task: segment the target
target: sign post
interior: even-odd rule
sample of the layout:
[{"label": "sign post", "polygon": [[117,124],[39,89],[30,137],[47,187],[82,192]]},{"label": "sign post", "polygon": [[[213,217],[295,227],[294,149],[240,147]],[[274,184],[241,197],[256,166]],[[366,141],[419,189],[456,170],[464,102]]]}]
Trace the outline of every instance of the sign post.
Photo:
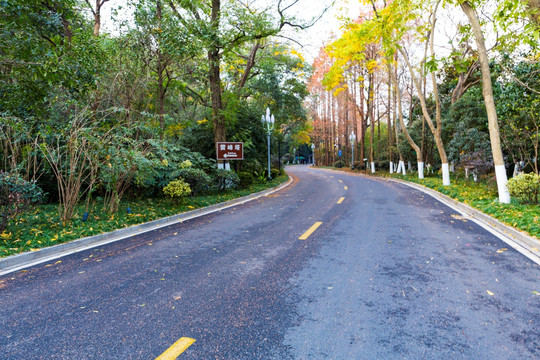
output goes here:
[{"label": "sign post", "polygon": [[243,142],[218,142],[216,147],[217,159],[218,161],[223,160],[223,161],[238,160],[244,160],[243,147]]}]

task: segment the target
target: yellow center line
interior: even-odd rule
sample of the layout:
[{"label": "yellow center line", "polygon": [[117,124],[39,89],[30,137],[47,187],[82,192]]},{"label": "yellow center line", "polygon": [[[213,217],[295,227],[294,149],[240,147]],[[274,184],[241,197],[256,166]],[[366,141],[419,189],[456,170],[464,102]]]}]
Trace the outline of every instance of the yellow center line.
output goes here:
[{"label": "yellow center line", "polygon": [[337,202],[337,204],[340,204],[344,201],[345,197],[341,197]]},{"label": "yellow center line", "polygon": [[182,337],[177,341],[163,353],[154,360],[174,360],[190,346],[197,340],[185,337]]},{"label": "yellow center line", "polygon": [[317,222],[309,228],[303,235],[299,237],[299,240],[306,240],[319,226],[323,223],[321,222]]},{"label": "yellow center line", "polygon": [[346,186],[344,186],[344,190],[348,190],[348,187]]}]

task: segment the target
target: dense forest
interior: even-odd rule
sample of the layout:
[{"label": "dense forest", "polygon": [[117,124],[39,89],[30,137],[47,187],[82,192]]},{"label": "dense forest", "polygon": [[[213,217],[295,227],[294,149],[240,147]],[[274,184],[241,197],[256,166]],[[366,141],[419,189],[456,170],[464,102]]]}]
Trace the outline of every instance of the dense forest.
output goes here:
[{"label": "dense forest", "polygon": [[[0,178],[3,188],[29,199],[60,204],[60,218],[65,221],[73,218],[76,204],[100,198],[107,213],[115,213],[123,196],[147,197],[163,196],[163,188],[180,178],[189,184],[191,194],[214,191],[253,177],[263,179],[266,166],[266,131],[261,117],[269,107],[276,120],[272,141],[272,166],[278,169],[277,154],[288,160],[291,152],[309,141],[309,127],[303,104],[306,95],[309,66],[287,39],[292,30],[308,27],[313,19],[296,19],[292,14],[293,6],[280,1],[264,6],[238,1],[188,1],[136,0],[117,10],[114,20],[117,30],[113,33],[103,33],[102,12],[105,3],[117,6],[113,0],[1,0],[0,7]],[[230,164],[235,171],[224,171],[216,166],[215,141],[240,141],[244,143],[244,160]]]}]

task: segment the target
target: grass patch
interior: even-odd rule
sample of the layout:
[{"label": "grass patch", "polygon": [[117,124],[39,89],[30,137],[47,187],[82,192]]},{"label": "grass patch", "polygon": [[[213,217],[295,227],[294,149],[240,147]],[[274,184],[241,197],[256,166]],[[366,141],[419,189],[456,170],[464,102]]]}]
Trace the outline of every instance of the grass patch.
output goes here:
[{"label": "grass patch", "polygon": [[[218,194],[190,197],[180,203],[164,198],[136,199],[127,199],[122,201],[116,214],[109,214],[102,210],[102,203],[96,202],[86,222],[81,221],[85,209],[82,203],[77,209],[73,220],[64,223],[60,221],[58,213],[58,206],[53,204],[46,204],[37,206],[31,211],[21,216],[14,222],[9,225],[7,231],[0,235],[0,257],[4,257],[22,252],[31,251],[81,238],[99,234],[154,220],[227,201],[271,188],[287,181],[289,176],[281,176],[263,184],[255,184],[245,189],[227,191]],[[131,210],[131,215],[126,212],[128,206]]]}]

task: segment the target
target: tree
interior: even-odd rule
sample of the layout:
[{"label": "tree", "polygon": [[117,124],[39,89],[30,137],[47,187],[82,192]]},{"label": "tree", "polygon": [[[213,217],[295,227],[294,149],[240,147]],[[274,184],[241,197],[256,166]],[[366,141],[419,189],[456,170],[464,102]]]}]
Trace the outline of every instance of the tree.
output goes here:
[{"label": "tree", "polygon": [[[299,1],[293,1],[290,5],[285,5],[283,0],[279,0],[274,8],[255,8],[255,5],[232,0],[212,0],[210,6],[201,0],[189,2],[170,0],[169,4],[182,24],[200,41],[207,50],[208,82],[211,95],[212,119],[214,127],[214,143],[226,140],[225,124],[222,77],[220,68],[223,57],[234,52],[245,44],[253,44],[248,59],[245,64],[242,79],[237,83],[242,88],[253,67],[257,52],[261,47],[261,40],[278,35],[285,26],[304,28],[310,24],[297,24],[295,19],[285,14]],[[271,14],[272,9],[277,13],[274,19]]]},{"label": "tree", "polygon": [[90,9],[94,17],[94,28],[93,33],[95,37],[98,37],[100,33],[101,23],[101,9],[104,4],[110,0],[95,0],[95,7],[91,5],[90,0],[85,0],[86,3]]},{"label": "tree", "polygon": [[464,1],[459,4],[470,22],[475,38],[482,76],[483,96],[488,118],[490,139],[499,195],[499,201],[502,203],[510,203],[510,195],[507,188],[507,178],[503,155],[501,147],[499,128],[496,109],[493,94],[491,78],[491,73],[483,34],[478,17],[474,9],[468,1]]}]

